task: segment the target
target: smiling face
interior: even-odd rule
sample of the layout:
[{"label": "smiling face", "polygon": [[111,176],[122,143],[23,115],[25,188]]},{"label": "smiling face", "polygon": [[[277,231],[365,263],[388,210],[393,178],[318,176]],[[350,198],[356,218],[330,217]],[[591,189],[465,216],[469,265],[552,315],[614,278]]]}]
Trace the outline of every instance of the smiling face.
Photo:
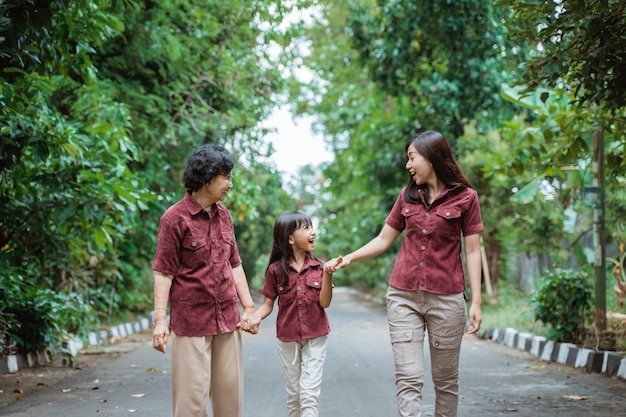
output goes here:
[{"label": "smiling face", "polygon": [[405,167],[408,171],[412,179],[418,186],[426,183],[434,183],[437,179],[436,175],[431,163],[425,157],[421,155],[412,143],[407,149],[407,161]]},{"label": "smiling face", "polygon": [[222,201],[226,198],[227,193],[233,188],[232,177],[232,173],[226,174],[220,174],[215,176],[210,182],[205,185],[207,188],[207,194],[208,198],[213,202]]},{"label": "smiling face", "polygon": [[291,244],[294,254],[299,251],[310,252],[314,250],[315,245],[316,233],[312,225],[308,224],[303,224],[298,226],[295,231],[290,235],[289,239],[289,243]]}]

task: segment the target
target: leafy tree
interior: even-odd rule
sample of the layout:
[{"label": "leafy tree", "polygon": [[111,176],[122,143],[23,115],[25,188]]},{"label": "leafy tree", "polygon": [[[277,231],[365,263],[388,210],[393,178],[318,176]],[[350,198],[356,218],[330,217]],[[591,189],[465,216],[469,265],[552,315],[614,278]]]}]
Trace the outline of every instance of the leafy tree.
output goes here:
[{"label": "leafy tree", "polygon": [[[410,136],[423,129],[439,129],[454,143],[463,132],[463,126],[473,120],[479,120],[478,129],[482,132],[513,116],[513,106],[500,97],[500,83],[511,79],[518,64],[523,58],[524,49],[510,41],[501,21],[507,17],[508,9],[494,7],[486,1],[447,2],[383,1],[337,2],[320,0],[310,13],[313,23],[303,31],[303,43],[309,53],[301,62],[313,72],[312,80],[292,85],[292,96],[298,99],[298,111],[316,116],[337,157],[324,169],[327,197],[320,204],[327,213],[325,235],[331,242],[329,249],[335,255],[359,246],[377,233],[398,193],[406,180],[404,146]],[[356,265],[342,275],[347,279],[371,285],[382,284],[393,266],[394,250],[387,255],[370,261],[364,266]]]},{"label": "leafy tree", "polygon": [[[535,54],[526,64],[520,82],[526,85],[526,92],[542,87],[553,89],[562,96],[569,96],[578,107],[588,113],[593,130],[593,142],[592,149],[587,146],[580,133],[562,142],[553,144],[550,149],[561,155],[553,162],[570,162],[578,160],[582,152],[592,152],[594,165],[594,182],[602,191],[607,174],[614,172],[620,175],[626,165],[623,156],[626,144],[623,133],[623,119],[626,101],[626,71],[623,64],[626,44],[626,3],[622,1],[600,0],[593,1],[565,0],[558,3],[517,1],[507,2],[513,10],[513,20],[508,23],[514,37],[526,39],[538,46]],[[601,195],[600,205],[596,211],[596,227],[595,234],[599,252],[595,265],[596,291],[595,325],[600,330],[606,329],[606,316],[604,252],[604,203]],[[606,157],[607,167],[605,171],[605,142],[604,131],[608,128],[618,142],[609,148],[611,153]],[[544,133],[547,143],[551,141],[554,131],[548,128]],[[547,99],[549,92],[545,92],[543,98]]]},{"label": "leafy tree", "polygon": [[370,70],[372,80],[384,91],[395,97],[408,97],[415,111],[414,116],[423,128],[441,130],[447,138],[453,140],[462,134],[464,125],[475,119],[488,126],[496,126],[498,122],[512,116],[512,107],[503,101],[499,93],[500,84],[511,78],[513,72],[524,55],[523,40],[518,44],[512,43],[502,25],[509,11],[508,7],[494,7],[492,2],[483,0],[443,1],[423,1],[407,0],[395,1],[377,0],[374,5],[363,2],[353,8],[349,21],[350,28],[354,34],[353,43],[361,59]]},{"label": "leafy tree", "polygon": [[[225,144],[240,161],[235,171],[237,192],[227,203],[234,215],[245,267],[253,274],[257,259],[269,249],[272,223],[267,221],[292,200],[281,188],[280,174],[264,166],[271,149],[261,141],[265,131],[256,126],[268,115],[284,83],[268,47],[282,41],[283,33],[268,30],[278,25],[291,6],[272,1],[175,1],[171,2],[90,0],[85,2],[8,0],[1,3],[0,141],[0,263],[6,275],[5,287],[36,297],[50,290],[69,294],[55,303],[70,302],[91,308],[92,314],[70,309],[82,323],[127,313],[143,313],[151,308],[151,279],[150,267],[159,217],[167,206],[182,196],[181,175],[184,162],[193,148],[207,142]],[[4,309],[12,295],[3,290],[0,295],[6,333],[15,336],[26,318]],[[53,321],[51,326],[40,329],[44,341],[59,322]],[[41,311],[47,316],[52,307],[44,305]],[[85,329],[79,323],[72,328]]]}]

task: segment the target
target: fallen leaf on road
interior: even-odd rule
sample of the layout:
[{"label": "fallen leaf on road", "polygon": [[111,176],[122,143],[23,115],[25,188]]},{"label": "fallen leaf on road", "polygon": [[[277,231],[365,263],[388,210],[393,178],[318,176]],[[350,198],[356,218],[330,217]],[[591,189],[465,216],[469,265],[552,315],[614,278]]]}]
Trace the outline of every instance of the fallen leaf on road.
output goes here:
[{"label": "fallen leaf on road", "polygon": [[71,391],[71,389],[62,389],[61,391],[64,393],[72,392]]},{"label": "fallen leaf on road", "polygon": [[141,398],[145,396],[145,393],[140,393],[142,394],[132,394],[131,397],[137,398]]},{"label": "fallen leaf on road", "polygon": [[510,408],[505,411],[509,412],[518,412],[518,409],[516,408]]},{"label": "fallen leaf on road", "polygon": [[135,409],[129,409],[128,412],[131,413],[135,413],[138,411]]},{"label": "fallen leaf on road", "polygon": [[13,392],[16,393],[22,394],[24,393],[23,389],[19,388],[15,388]]},{"label": "fallen leaf on road", "polygon": [[570,400],[577,401],[586,400],[586,397],[582,396],[570,395],[571,396],[566,396],[564,397]]},{"label": "fallen leaf on road", "polygon": [[149,372],[156,372],[159,371],[155,368],[153,367],[151,367],[146,370]]},{"label": "fallen leaf on road", "polygon": [[544,366],[540,365],[533,365],[526,367],[531,370],[540,370],[544,368]]}]

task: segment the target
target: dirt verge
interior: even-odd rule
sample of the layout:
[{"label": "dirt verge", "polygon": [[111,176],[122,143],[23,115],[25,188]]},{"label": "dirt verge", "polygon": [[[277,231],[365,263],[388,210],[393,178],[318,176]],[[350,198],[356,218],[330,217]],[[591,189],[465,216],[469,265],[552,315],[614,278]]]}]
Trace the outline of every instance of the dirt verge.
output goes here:
[{"label": "dirt verge", "polygon": [[133,349],[143,343],[150,343],[152,331],[133,334],[128,337],[112,340],[105,346],[85,349],[79,352],[77,356],[72,359],[72,365],[63,363],[62,355],[57,355],[48,365],[32,368],[20,369],[18,373],[0,375],[0,409],[14,402],[27,400],[28,396],[40,390],[54,385],[68,377],[87,369],[97,367]]}]

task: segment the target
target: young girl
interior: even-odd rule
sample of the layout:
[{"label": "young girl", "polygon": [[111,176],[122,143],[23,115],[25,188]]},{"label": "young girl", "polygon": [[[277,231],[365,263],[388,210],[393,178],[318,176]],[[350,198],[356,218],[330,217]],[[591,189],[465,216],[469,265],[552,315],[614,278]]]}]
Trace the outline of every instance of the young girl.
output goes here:
[{"label": "young girl", "polygon": [[278,312],[276,324],[281,371],[287,394],[288,417],[318,417],[318,407],[326,348],[327,336],[330,331],[329,321],[324,309],[329,306],[332,298],[332,273],[324,271],[325,265],[313,255],[316,236],[311,219],[303,213],[295,211],[281,214],[275,221],[273,236],[273,244],[262,293],[266,297],[263,304],[256,313],[262,320],[273,311],[274,302],[278,297]]}]

